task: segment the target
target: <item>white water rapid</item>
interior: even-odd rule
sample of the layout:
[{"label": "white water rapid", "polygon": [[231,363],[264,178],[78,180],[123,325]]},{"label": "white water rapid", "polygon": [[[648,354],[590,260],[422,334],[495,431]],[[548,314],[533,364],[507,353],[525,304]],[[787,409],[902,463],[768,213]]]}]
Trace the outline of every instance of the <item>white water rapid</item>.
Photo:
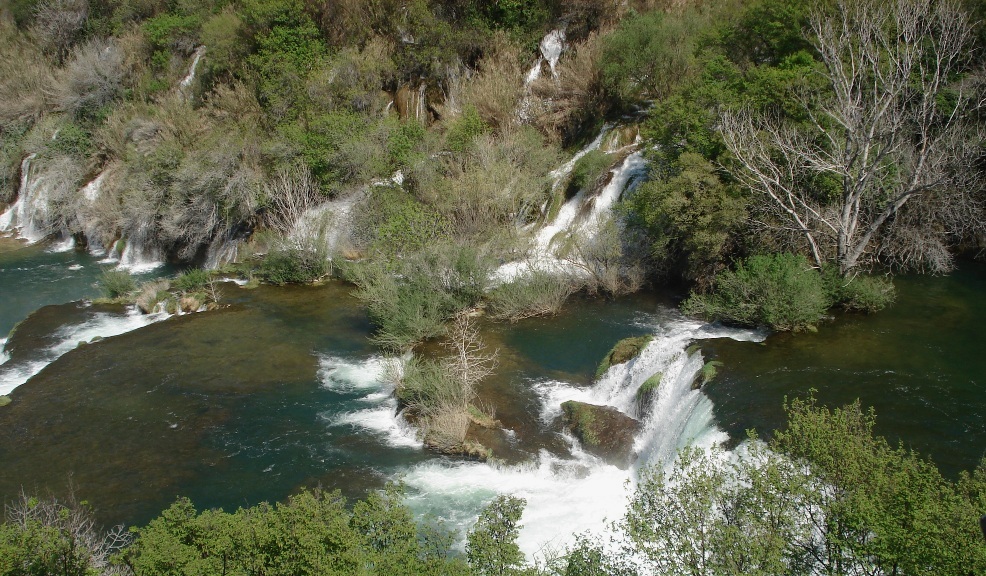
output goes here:
[{"label": "white water rapid", "polygon": [[38,373],[45,367],[76,347],[82,342],[90,342],[97,337],[105,338],[129,332],[170,317],[165,313],[159,313],[144,315],[132,307],[124,314],[97,313],[85,322],[61,327],[51,335],[51,345],[47,348],[37,352],[33,358],[21,361],[11,359],[9,351],[3,353],[6,359],[0,365],[0,395],[6,395]]},{"label": "white water rapid", "polygon": [[[643,421],[643,427],[635,438],[634,451],[640,456],[630,469],[623,470],[584,452],[570,435],[562,435],[571,448],[571,455],[554,454],[543,449],[526,464],[514,465],[435,459],[398,470],[393,477],[402,479],[409,491],[408,502],[419,515],[431,514],[457,529],[461,538],[474,523],[480,510],[497,494],[509,494],[527,499],[518,545],[532,559],[549,549],[562,550],[573,541],[574,536],[585,531],[604,532],[608,523],[621,517],[640,469],[645,466],[668,466],[680,448],[691,443],[709,447],[728,438],[714,423],[711,400],[692,386],[704,363],[700,352],[687,353],[686,349],[695,339],[724,338],[760,341],[765,335],[754,331],[717,327],[678,317],[649,324],[655,337],[635,360],[611,367],[592,387],[584,388],[562,381],[543,381],[531,383],[540,398],[540,419],[548,427],[561,412],[560,403],[569,399],[614,407]],[[395,411],[392,387],[384,378],[386,361],[375,357],[362,362],[322,356],[319,376],[324,386],[340,392],[358,393],[366,406],[333,417],[333,424],[346,424],[378,436],[383,444],[420,450],[422,445]],[[638,413],[637,391],[642,383],[655,374],[661,374],[661,382],[648,407]]]}]

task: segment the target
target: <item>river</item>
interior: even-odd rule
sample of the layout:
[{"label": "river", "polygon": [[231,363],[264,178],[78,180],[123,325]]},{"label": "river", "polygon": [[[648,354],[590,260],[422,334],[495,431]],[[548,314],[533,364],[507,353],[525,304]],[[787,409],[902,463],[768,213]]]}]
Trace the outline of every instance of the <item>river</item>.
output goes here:
[{"label": "river", "polygon": [[[898,283],[900,298],[895,307],[875,316],[839,315],[812,334],[762,336],[759,332],[704,325],[681,317],[664,294],[644,293],[616,300],[575,299],[557,316],[509,324],[483,323],[483,339],[499,352],[499,367],[480,392],[509,432],[491,438],[505,459],[495,464],[452,460],[424,451],[411,429],[397,419],[385,368],[388,361],[367,340],[373,328],[347,285],[247,289],[224,283],[221,310],[173,317],[140,317],[120,307],[83,304],[76,299],[94,295],[98,264],[83,254],[7,246],[0,255],[4,296],[0,316],[8,327],[25,318],[9,341],[0,379],[15,366],[33,366],[36,373],[10,389],[11,404],[0,408],[0,496],[7,501],[20,491],[63,494],[69,487],[94,505],[104,523],[145,524],[178,496],[188,496],[199,506],[232,508],[280,499],[303,486],[324,486],[357,498],[393,479],[405,482],[410,505],[421,515],[432,514],[464,532],[494,494],[505,491],[528,499],[520,545],[531,554],[546,544],[563,547],[575,532],[600,528],[623,512],[629,483],[643,464],[665,464],[684,442],[714,443],[739,438],[751,426],[767,432],[782,421],[782,398],[815,389],[825,403],[846,403],[858,397],[877,408],[880,431],[935,458],[949,473],[974,466],[986,448],[984,378],[986,363],[976,333],[986,320],[986,267],[972,263],[948,278],[903,278]],[[557,422],[560,401],[574,399],[610,404],[632,412],[635,387],[657,371],[664,375],[644,430],[637,438],[638,464],[624,471],[584,454]],[[654,333],[655,339],[636,362],[609,370],[600,382],[592,382],[598,362],[619,338]],[[709,357],[724,362],[717,378],[700,392],[690,389],[696,373]],[[696,341],[701,352],[685,352]]]}]

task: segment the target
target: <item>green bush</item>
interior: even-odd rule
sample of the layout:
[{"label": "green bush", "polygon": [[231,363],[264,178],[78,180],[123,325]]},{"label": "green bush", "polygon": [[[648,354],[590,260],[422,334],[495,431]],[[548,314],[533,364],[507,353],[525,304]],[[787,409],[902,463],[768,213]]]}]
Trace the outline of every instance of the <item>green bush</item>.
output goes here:
[{"label": "green bush", "polygon": [[209,270],[199,269],[194,269],[181,273],[172,283],[172,288],[185,293],[198,291],[210,283],[213,279],[212,274]]},{"label": "green bush", "polygon": [[89,133],[74,123],[68,123],[59,127],[56,136],[52,139],[48,145],[48,151],[50,152],[68,155],[80,159],[87,159],[93,150],[93,146],[92,139]]},{"label": "green bush", "polygon": [[108,269],[103,271],[98,281],[101,288],[110,298],[120,298],[125,297],[135,292],[137,287],[134,279],[127,271]]},{"label": "green bush", "polygon": [[576,289],[578,284],[570,278],[556,275],[541,270],[537,270],[514,281],[496,287],[488,294],[487,299],[494,317],[514,321],[530,317],[548,315],[558,312],[566,300]]},{"label": "green bush", "polygon": [[258,267],[257,274],[263,281],[276,285],[309,283],[320,279],[331,272],[331,265],[324,255],[306,250],[291,248],[277,248],[268,253],[263,259]]},{"label": "green bush", "polygon": [[601,181],[613,164],[613,157],[600,150],[593,150],[583,156],[576,163],[571,173],[566,189],[566,198],[570,198],[583,189],[592,188]]},{"label": "green bush", "polygon": [[826,270],[825,277],[830,298],[834,304],[847,310],[869,313],[877,312],[892,304],[896,296],[894,285],[888,277],[856,275],[850,278],[841,277],[834,268]]},{"label": "green bush", "polygon": [[734,271],[725,271],[716,278],[712,292],[708,294],[692,294],[682,307],[686,313],[747,326],[757,326],[764,325],[776,330],[787,331],[799,331],[811,329],[824,314],[831,304],[825,281],[820,273],[812,268],[804,257],[787,253],[781,254],[752,256],[739,263]]},{"label": "green bush", "polygon": [[382,346],[397,351],[407,350],[420,341],[442,335],[445,329],[444,324],[457,313],[477,305],[485,292],[491,271],[491,263],[485,255],[470,247],[451,244],[437,244],[398,260],[387,262],[379,259],[346,265],[342,270],[344,276],[358,286],[355,296],[367,303],[369,316],[378,329],[373,339]]},{"label": "green bush", "polygon": [[387,148],[393,170],[404,169],[410,166],[415,156],[415,151],[424,139],[426,134],[424,126],[420,122],[414,121],[403,122],[387,136]]},{"label": "green bush", "polygon": [[459,117],[454,119],[449,125],[445,135],[445,146],[448,151],[460,153],[463,152],[469,147],[476,136],[489,132],[490,128],[482,119],[474,106],[468,106]]},{"label": "green bush", "polygon": [[626,18],[617,30],[603,38],[603,46],[600,60],[601,76],[603,87],[610,97],[626,105],[648,98],[662,98],[671,93],[672,89],[692,75],[695,67],[694,48],[698,37],[697,28],[701,25],[700,16],[696,10],[686,10],[676,13],[668,13],[657,10]]}]

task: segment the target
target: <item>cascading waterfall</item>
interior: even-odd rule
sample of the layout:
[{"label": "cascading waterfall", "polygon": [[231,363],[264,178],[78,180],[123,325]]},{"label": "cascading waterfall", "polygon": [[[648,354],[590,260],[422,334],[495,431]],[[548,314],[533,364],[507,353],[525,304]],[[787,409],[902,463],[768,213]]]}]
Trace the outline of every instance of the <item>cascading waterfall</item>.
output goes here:
[{"label": "cascading waterfall", "polygon": [[[163,265],[164,261],[161,249],[153,241],[147,225],[142,225],[135,233],[127,235],[116,243],[114,250],[118,262],[117,269],[126,270],[132,273],[141,273],[150,271]],[[111,256],[109,260],[113,260],[115,256]]]},{"label": "cascading waterfall", "polygon": [[[306,209],[292,227],[286,238],[297,248],[304,250],[322,250],[331,259],[347,248],[346,242],[351,229],[351,220],[354,207],[365,197],[366,189],[364,191],[341,198],[328,201]],[[377,180],[370,183],[367,189],[377,186],[403,185],[405,175],[399,169],[390,178]]]},{"label": "cascading waterfall", "polygon": [[10,359],[10,355],[5,349],[7,338],[0,338],[0,367],[4,364]]},{"label": "cascading waterfall", "polygon": [[[624,194],[631,192],[641,183],[647,172],[647,163],[641,151],[630,153],[617,167],[611,170],[610,180],[597,195],[590,195],[590,190],[581,190],[561,207],[554,219],[540,228],[532,241],[527,261],[506,263],[493,273],[493,283],[509,282],[528,273],[534,268],[556,274],[581,275],[586,272],[575,263],[558,258],[553,245],[556,239],[571,233],[576,233],[588,239],[593,238],[610,213],[613,206]],[[551,173],[553,183],[551,191],[555,192],[571,173],[579,159],[598,148],[614,126],[606,124],[592,142],[573,156],[568,162]]]},{"label": "cascading waterfall", "polygon": [[[635,439],[634,448],[639,457],[633,466],[625,471],[583,451],[575,439],[564,433],[571,454],[558,455],[543,449],[527,463],[517,465],[436,459],[401,469],[396,474],[409,489],[408,501],[417,514],[432,514],[458,529],[460,537],[472,526],[481,508],[497,494],[510,494],[527,499],[519,542],[522,549],[530,557],[571,544],[574,535],[587,531],[604,532],[608,521],[617,519],[623,514],[629,492],[643,466],[666,466],[671,463],[678,449],[692,442],[707,446],[727,439],[714,423],[711,400],[692,386],[704,363],[700,352],[687,353],[686,349],[693,340],[728,337],[739,340],[762,340],[764,334],[749,330],[730,329],[694,322],[673,314],[653,326],[654,338],[638,357],[624,364],[613,366],[591,388],[581,388],[566,382],[550,381],[532,383],[541,401],[540,418],[549,427],[561,413],[560,404],[568,399],[610,406],[642,419],[643,425]],[[395,412],[392,384],[384,382],[385,361],[377,357],[361,362],[323,356],[319,374],[324,386],[337,391],[357,393],[366,407],[333,417],[332,425],[349,425],[377,436],[384,444],[420,450],[422,445]],[[643,382],[659,372],[662,381],[648,406],[641,411],[637,401],[637,391]]]},{"label": "cascading waterfall", "polygon": [[552,75],[557,77],[556,67],[565,46],[565,31],[560,29],[553,30],[543,37],[539,45],[540,56],[538,60],[525,76],[525,86],[529,86],[540,77],[544,63],[548,63]]},{"label": "cascading waterfall", "polygon": [[228,263],[235,261],[238,255],[239,241],[226,233],[215,239],[210,243],[206,257],[205,268],[209,270],[215,270]]},{"label": "cascading waterfall", "polygon": [[11,233],[16,233],[18,237],[25,239],[32,243],[42,240],[49,234],[46,221],[49,210],[47,192],[43,178],[32,178],[31,167],[36,154],[32,153],[21,162],[21,181],[17,200],[7,211],[0,216],[0,231]]},{"label": "cascading waterfall", "polygon": [[195,50],[192,63],[187,74],[182,79],[179,84],[179,90],[184,97],[188,98],[187,92],[196,76],[197,68],[206,50],[206,46],[202,45]]}]

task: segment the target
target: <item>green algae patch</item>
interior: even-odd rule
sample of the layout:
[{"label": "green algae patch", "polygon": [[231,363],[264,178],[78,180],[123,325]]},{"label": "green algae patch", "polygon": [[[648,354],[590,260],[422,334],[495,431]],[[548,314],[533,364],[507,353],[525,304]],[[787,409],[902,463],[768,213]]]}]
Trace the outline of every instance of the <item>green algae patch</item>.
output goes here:
[{"label": "green algae patch", "polygon": [[647,335],[643,336],[627,338],[619,341],[603,359],[596,371],[596,379],[600,378],[611,366],[621,364],[629,361],[638,356],[642,351],[653,339],[653,335]]}]

